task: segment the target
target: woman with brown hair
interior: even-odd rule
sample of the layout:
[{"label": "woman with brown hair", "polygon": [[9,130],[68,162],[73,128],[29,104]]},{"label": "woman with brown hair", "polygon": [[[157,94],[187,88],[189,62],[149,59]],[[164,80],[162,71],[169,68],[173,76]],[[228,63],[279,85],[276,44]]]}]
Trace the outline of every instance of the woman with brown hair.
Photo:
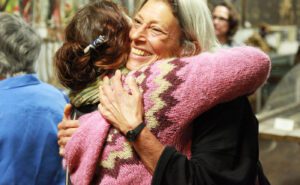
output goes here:
[{"label": "woman with brown hair", "polygon": [[238,44],[233,39],[233,37],[237,31],[239,26],[240,18],[238,13],[233,5],[227,2],[223,1],[215,5],[212,12],[213,18],[213,22],[215,30],[215,33],[217,37],[219,42],[225,47],[229,47],[238,46]]}]

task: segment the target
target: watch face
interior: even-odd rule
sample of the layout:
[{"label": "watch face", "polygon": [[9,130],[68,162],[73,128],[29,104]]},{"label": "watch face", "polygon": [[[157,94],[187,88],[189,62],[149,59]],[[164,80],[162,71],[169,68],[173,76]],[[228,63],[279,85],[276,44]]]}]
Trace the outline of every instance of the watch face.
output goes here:
[{"label": "watch face", "polygon": [[127,140],[131,142],[134,141],[135,141],[136,137],[136,132],[135,134],[134,130],[131,130],[127,132],[126,136]]}]

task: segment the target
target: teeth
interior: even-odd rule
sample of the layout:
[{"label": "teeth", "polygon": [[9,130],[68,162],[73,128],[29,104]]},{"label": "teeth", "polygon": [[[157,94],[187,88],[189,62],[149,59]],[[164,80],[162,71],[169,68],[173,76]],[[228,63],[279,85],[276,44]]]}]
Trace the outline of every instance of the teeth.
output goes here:
[{"label": "teeth", "polygon": [[145,56],[145,52],[141,50],[134,48],[132,48],[132,53],[136,55],[143,56]]}]

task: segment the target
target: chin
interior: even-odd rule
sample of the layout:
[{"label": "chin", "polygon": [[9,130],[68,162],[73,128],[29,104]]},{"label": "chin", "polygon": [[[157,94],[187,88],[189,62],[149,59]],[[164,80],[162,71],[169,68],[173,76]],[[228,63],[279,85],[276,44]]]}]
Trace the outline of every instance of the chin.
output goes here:
[{"label": "chin", "polygon": [[136,70],[143,65],[143,63],[136,61],[129,60],[126,64],[126,68],[130,70]]},{"label": "chin", "polygon": [[150,56],[152,57],[144,57],[144,58],[143,60],[141,56],[138,60],[137,60],[130,58],[129,59],[127,63],[126,62],[126,67],[131,70],[135,70],[146,64],[150,62],[153,62],[158,60],[158,58],[154,56]]}]

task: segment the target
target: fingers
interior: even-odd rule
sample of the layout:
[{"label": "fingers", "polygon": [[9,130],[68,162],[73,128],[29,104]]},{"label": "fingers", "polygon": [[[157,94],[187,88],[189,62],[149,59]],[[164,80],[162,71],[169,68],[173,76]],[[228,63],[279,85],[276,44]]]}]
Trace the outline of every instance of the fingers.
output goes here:
[{"label": "fingers", "polygon": [[67,143],[71,138],[70,137],[68,138],[63,138],[59,140],[58,139],[59,151],[59,155],[63,157],[64,157],[65,151],[65,146]]},{"label": "fingers", "polygon": [[113,93],[113,91],[110,85],[109,80],[107,76],[105,76],[103,80],[103,84],[101,89],[99,90],[102,91],[102,95],[105,95],[102,97],[100,94],[100,99],[104,99],[102,98],[105,97],[109,100],[110,103],[111,101],[111,104],[114,100],[115,99],[110,97]]},{"label": "fingers", "polygon": [[60,147],[64,147],[71,138],[72,137],[64,137],[58,140],[58,144]]},{"label": "fingers", "polygon": [[106,94],[105,92],[104,94],[104,87],[99,89],[100,103],[98,107],[102,106],[109,110],[114,110],[114,108],[111,102],[108,98]]},{"label": "fingers", "polygon": [[135,80],[131,75],[127,80],[128,87],[130,88],[132,95],[136,96],[140,96],[141,94],[141,93],[137,84]]},{"label": "fingers", "polygon": [[116,96],[111,87],[109,83],[109,79],[106,77],[104,77],[102,88],[100,87],[99,89],[100,101],[103,106],[111,112],[118,112],[117,100]]},{"label": "fingers", "polygon": [[59,147],[59,155],[62,157],[64,157],[64,153],[65,153],[64,147]]},{"label": "fingers", "polygon": [[58,139],[58,144],[61,146],[65,146],[65,145],[71,138],[78,129],[79,128],[68,128],[70,129],[60,130],[57,135]]},{"label": "fingers", "polygon": [[112,126],[119,130],[123,133],[126,133],[122,131],[125,130],[121,128],[123,128],[123,125],[117,124],[120,123],[120,120],[116,118],[119,116],[115,116],[115,114],[111,112],[101,104],[99,104],[98,107],[98,109],[101,114],[105,119],[109,121],[110,124],[112,124]]},{"label": "fingers", "polygon": [[70,128],[76,128],[80,126],[79,121],[77,120],[63,120],[63,121],[59,123],[57,127],[59,129],[57,130],[62,130]]},{"label": "fingers", "polygon": [[66,104],[65,109],[64,107],[64,111],[63,120],[65,120],[69,119],[70,115],[71,115],[72,105],[70,104]]},{"label": "fingers", "polygon": [[[67,121],[62,121],[62,122],[58,124],[58,134],[57,132],[58,143],[60,147],[64,147],[69,140],[70,140],[72,135],[76,132],[79,126],[79,121],[77,120],[65,120]],[[61,156],[63,152],[61,150],[60,152]]]},{"label": "fingers", "polygon": [[77,131],[78,127],[76,128],[69,128],[64,130],[60,130],[57,135],[57,136],[59,139],[63,137],[70,137]]},{"label": "fingers", "polygon": [[102,116],[106,119],[108,119],[110,114],[109,110],[107,110],[101,103],[98,105],[98,109]]},{"label": "fingers", "polygon": [[71,138],[73,134],[77,131],[78,128],[69,128],[71,129],[63,130],[59,131],[57,135],[59,136],[57,136],[58,138],[58,144],[60,148],[62,147],[64,148],[67,143]]},{"label": "fingers", "polygon": [[120,70],[117,70],[115,73],[114,77],[112,79],[112,85],[113,89],[115,92],[120,93],[124,92],[124,91],[121,80],[122,75],[121,74]]},{"label": "fingers", "polygon": [[70,139],[73,134],[78,129],[79,125],[79,121],[77,120],[69,120],[69,118],[71,114],[72,107],[71,104],[67,104],[64,109],[64,113],[62,121],[57,125],[58,131],[57,135],[59,148],[59,155],[63,157],[65,152],[65,150],[64,148],[66,144]]}]

